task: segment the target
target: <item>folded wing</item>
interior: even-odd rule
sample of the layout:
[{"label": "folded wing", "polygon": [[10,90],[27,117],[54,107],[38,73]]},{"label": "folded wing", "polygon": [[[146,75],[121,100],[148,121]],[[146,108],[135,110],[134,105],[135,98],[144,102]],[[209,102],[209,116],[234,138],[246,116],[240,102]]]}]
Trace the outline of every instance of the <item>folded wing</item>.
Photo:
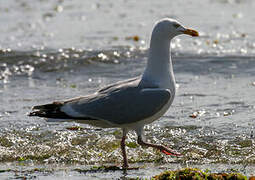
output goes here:
[{"label": "folded wing", "polygon": [[67,103],[61,107],[61,111],[65,113],[69,116],[74,117],[81,119],[87,117],[94,119],[107,121],[113,124],[124,124],[136,122],[149,117],[153,115],[159,111],[167,103],[171,96],[169,89],[161,89],[155,88],[145,89],[137,87],[128,87],[126,88],[117,89],[108,93],[99,93],[92,95],[88,98],[80,99],[73,101]]},{"label": "folded wing", "polygon": [[50,118],[63,119],[92,120],[100,120],[109,122],[110,124],[114,124],[118,125],[131,123],[139,121],[147,118],[152,116],[164,107],[171,97],[171,92],[167,89],[160,89],[156,86],[140,85],[140,79],[138,78],[128,80],[116,83],[104,88],[93,94],[83,97],[79,97],[74,99],[37,106],[32,109],[35,110],[28,115],[33,116],[37,116]]}]

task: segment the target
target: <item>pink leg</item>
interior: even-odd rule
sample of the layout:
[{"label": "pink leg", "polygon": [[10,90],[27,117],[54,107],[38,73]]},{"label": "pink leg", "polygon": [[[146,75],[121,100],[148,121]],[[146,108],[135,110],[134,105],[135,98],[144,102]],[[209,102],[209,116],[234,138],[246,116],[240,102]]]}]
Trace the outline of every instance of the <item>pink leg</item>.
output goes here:
[{"label": "pink leg", "polygon": [[121,142],[121,147],[123,158],[123,169],[127,169],[128,168],[128,164],[126,152],[125,145],[126,134],[123,130],[123,136]]},{"label": "pink leg", "polygon": [[138,144],[142,145],[143,146],[151,147],[155,148],[159,150],[163,153],[167,155],[177,156],[181,156],[181,154],[162,145],[153,144],[149,143],[147,143],[143,141],[141,136],[138,136],[138,141],[137,139]]}]

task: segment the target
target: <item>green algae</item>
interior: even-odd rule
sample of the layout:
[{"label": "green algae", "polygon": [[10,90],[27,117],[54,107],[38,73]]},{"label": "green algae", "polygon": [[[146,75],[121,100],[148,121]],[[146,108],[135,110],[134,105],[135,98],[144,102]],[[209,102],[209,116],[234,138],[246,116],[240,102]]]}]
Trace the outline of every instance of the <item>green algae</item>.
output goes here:
[{"label": "green algae", "polygon": [[13,143],[6,137],[0,137],[0,146],[7,147],[7,148],[13,146]]},{"label": "green algae", "polygon": [[114,136],[118,136],[121,137],[122,135],[122,131],[121,131],[117,129],[118,130],[116,130],[112,133]]},{"label": "green algae", "polygon": [[[0,162],[26,162],[30,161],[36,163],[74,163],[92,165],[100,163],[111,163],[116,162],[120,163],[122,158],[120,146],[120,141],[122,134],[121,130],[105,131],[98,131],[98,129],[90,129],[75,125],[66,127],[62,130],[54,131],[42,131],[32,127],[27,130],[16,130],[3,132],[0,136]],[[232,140],[224,141],[216,141],[212,136],[200,136],[196,138],[189,137],[187,140],[179,135],[173,136],[173,133],[162,133],[161,129],[155,129],[157,140],[157,143],[150,133],[146,136],[151,143],[163,144],[183,154],[183,156],[178,158],[173,158],[165,155],[158,151],[151,148],[146,148],[142,147],[136,143],[137,137],[131,133],[127,136],[126,146],[129,163],[151,163],[162,164],[170,161],[177,163],[187,162],[196,164],[206,162],[224,164],[240,164],[249,165],[255,163],[255,156],[253,152],[255,144],[252,139],[238,137]],[[180,132],[185,132],[197,130],[196,125],[183,128],[179,127],[169,127],[163,131],[173,131],[174,134]],[[169,135],[171,142],[167,137]]]},{"label": "green algae", "polygon": [[11,171],[11,169],[1,170],[0,168],[0,173],[12,172]]},{"label": "green algae", "polygon": [[138,146],[138,144],[134,142],[127,142],[126,145],[127,147],[132,148],[137,148]]},{"label": "green algae", "polygon": [[72,88],[76,88],[78,86],[75,84],[71,84],[70,87]]},{"label": "green algae", "polygon": [[11,172],[16,173],[31,174],[40,172],[47,173],[53,173],[53,170],[51,170],[44,168],[34,168],[25,170],[9,169],[0,169],[0,173],[1,173]]},{"label": "green algae", "polygon": [[238,143],[237,141],[238,146],[239,144],[241,148],[251,147],[253,144],[252,140],[250,139],[244,139],[246,140],[240,140]]},{"label": "green algae", "polygon": [[104,172],[115,171],[122,171],[122,168],[115,166],[93,166],[92,168],[88,169],[82,169],[78,168],[74,169],[74,171],[85,174],[88,173]]},{"label": "green algae", "polygon": [[[157,180],[249,180],[254,180],[255,178],[254,176],[247,177],[233,169],[227,170],[226,172],[220,173],[213,173],[209,170],[203,170],[195,168],[183,168],[185,169],[173,170],[167,170],[153,177],[148,178],[146,179]],[[123,175],[128,174],[129,170],[136,171],[140,169],[139,167],[133,167],[128,169],[124,169],[118,166],[112,165],[107,166],[103,165],[101,166],[92,166],[89,168],[76,168],[71,170],[71,171],[80,173],[81,174],[101,173],[114,172],[122,172],[125,174]],[[4,169],[0,170],[0,174],[3,173],[14,173],[16,177],[17,175],[21,177],[28,177],[27,175],[31,176],[36,177],[36,174],[41,173],[46,174],[44,175],[50,174],[55,172],[53,171],[66,171],[66,169],[58,169],[36,168],[33,168],[29,169],[20,170],[14,169]],[[139,179],[141,180],[145,178],[143,178],[138,176],[135,178],[126,178],[129,179]]]},{"label": "green algae", "polygon": [[46,159],[50,158],[52,156],[48,154],[42,154],[40,155],[28,155],[21,157],[17,157],[17,159],[16,160],[20,162],[30,160],[34,160],[38,162],[42,162]]},{"label": "green algae", "polygon": [[209,170],[203,171],[199,169],[195,168],[183,168],[185,169],[177,170],[173,170],[175,171],[169,170],[165,171],[160,174],[153,177],[152,179],[155,180],[247,180],[248,178],[240,173],[236,172],[224,173],[210,173],[210,171]]}]

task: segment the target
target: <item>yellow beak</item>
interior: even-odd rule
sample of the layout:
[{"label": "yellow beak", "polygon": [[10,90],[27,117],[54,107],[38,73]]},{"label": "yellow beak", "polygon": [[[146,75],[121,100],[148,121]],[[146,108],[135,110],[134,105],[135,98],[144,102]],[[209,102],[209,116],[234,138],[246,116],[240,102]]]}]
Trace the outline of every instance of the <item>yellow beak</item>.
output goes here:
[{"label": "yellow beak", "polygon": [[187,30],[183,31],[183,33],[188,35],[195,36],[199,36],[199,34],[196,30],[190,29],[185,29]]}]

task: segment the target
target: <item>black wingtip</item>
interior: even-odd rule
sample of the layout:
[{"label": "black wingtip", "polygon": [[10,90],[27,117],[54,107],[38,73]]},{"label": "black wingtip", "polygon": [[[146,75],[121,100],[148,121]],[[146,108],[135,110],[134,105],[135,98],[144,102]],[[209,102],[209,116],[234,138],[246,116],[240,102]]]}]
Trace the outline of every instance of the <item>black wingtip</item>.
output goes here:
[{"label": "black wingtip", "polygon": [[31,116],[43,117],[48,118],[55,118],[66,119],[70,119],[71,117],[66,114],[65,113],[61,111],[60,107],[64,104],[60,102],[53,102],[52,104],[48,104],[35,106],[33,107],[31,112],[26,115]]},{"label": "black wingtip", "polygon": [[54,116],[53,117],[60,112],[62,113],[60,114],[64,114],[60,111],[60,107],[64,104],[60,102],[54,102],[50,104],[39,105],[32,107],[32,112],[31,112],[26,115],[31,116],[46,117],[50,117]]},{"label": "black wingtip", "polygon": [[45,112],[41,111],[34,111],[27,113],[27,116],[31,116],[29,117],[33,116],[44,117],[45,116]]},{"label": "black wingtip", "polygon": [[41,105],[35,106],[31,109],[33,110],[51,110],[56,109],[62,106],[64,104],[61,102],[52,102],[54,103]]}]

